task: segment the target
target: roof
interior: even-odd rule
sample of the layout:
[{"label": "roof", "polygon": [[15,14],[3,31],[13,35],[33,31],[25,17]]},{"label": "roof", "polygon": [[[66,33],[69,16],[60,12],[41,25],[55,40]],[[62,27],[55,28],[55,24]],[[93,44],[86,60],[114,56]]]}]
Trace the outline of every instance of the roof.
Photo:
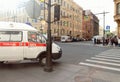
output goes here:
[{"label": "roof", "polygon": [[23,30],[32,31],[36,31],[38,30],[33,27],[24,23],[10,22],[0,22],[0,30],[16,30],[20,31]]}]

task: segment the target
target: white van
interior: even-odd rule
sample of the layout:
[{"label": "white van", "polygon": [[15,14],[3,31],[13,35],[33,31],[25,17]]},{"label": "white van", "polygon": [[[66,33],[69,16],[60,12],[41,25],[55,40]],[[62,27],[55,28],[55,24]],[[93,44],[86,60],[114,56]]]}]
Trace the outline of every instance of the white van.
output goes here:
[{"label": "white van", "polygon": [[95,38],[96,40],[96,44],[99,44],[103,42],[103,36],[98,35],[94,36],[93,36],[92,40],[94,44],[95,43],[94,40]]},{"label": "white van", "polygon": [[63,35],[65,36],[61,36],[61,42],[71,42],[73,40],[69,37],[71,36]]},{"label": "white van", "polygon": [[[41,62],[44,57],[45,59],[46,57],[46,38],[41,34],[33,27],[26,24],[21,23],[7,22],[0,22],[0,62],[11,62],[25,60],[36,60],[40,61],[41,64],[43,62]],[[58,47],[58,45],[54,43],[54,45],[52,45],[52,59],[54,59],[55,60],[60,58],[62,54],[62,50],[61,49],[59,45]]]}]

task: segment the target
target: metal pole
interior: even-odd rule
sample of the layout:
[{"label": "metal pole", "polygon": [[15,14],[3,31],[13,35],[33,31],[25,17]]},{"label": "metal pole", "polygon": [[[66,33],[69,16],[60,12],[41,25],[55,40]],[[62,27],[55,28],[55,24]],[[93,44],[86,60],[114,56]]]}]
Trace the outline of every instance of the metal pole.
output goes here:
[{"label": "metal pole", "polygon": [[44,69],[44,71],[49,72],[53,71],[52,64],[52,47],[51,34],[51,0],[48,0],[48,23],[47,36],[48,37],[47,44],[47,54],[46,61],[46,65]]},{"label": "metal pole", "polygon": [[[106,37],[105,36],[105,14],[110,13],[108,12],[103,11],[105,12],[101,13],[94,14],[96,15],[103,14],[103,37]],[[103,46],[104,44],[104,38],[103,39]]]},{"label": "metal pole", "polygon": [[45,19],[45,0],[44,1],[44,21]]},{"label": "metal pole", "polygon": [[33,0],[33,19],[35,19],[35,0]]},{"label": "metal pole", "polygon": [[58,24],[58,38],[59,36],[59,21],[57,22]]},{"label": "metal pole", "polygon": [[103,13],[103,45],[105,45],[105,10]]}]

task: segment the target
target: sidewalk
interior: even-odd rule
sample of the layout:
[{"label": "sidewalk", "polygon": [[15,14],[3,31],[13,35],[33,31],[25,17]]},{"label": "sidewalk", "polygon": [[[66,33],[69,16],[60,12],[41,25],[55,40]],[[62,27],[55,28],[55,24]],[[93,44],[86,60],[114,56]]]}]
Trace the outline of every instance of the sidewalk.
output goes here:
[{"label": "sidewalk", "polygon": [[44,72],[42,67],[36,66],[30,67],[32,66],[28,67],[26,67],[22,68],[24,67],[10,68],[10,69],[8,68],[0,69],[0,82],[119,82],[120,80],[120,75],[118,74],[111,73],[109,72],[101,71],[98,69],[90,68],[77,65],[65,64],[59,64],[61,65],[54,66],[54,71],[49,73],[48,72]]},{"label": "sidewalk", "polygon": [[[0,64],[0,82],[120,82],[120,72],[116,72],[108,71],[96,68],[92,68],[85,66],[80,66],[79,64],[77,65],[67,64],[59,63],[55,63],[53,67],[53,72],[47,72],[43,71],[43,67],[40,67],[39,64],[31,63],[33,64],[28,64],[26,65],[22,64],[22,65],[20,64],[11,66],[9,65],[5,65],[1,66]],[[109,50],[101,54],[111,54],[111,52],[116,52],[113,54],[120,54],[120,50],[118,49],[113,49]]]}]

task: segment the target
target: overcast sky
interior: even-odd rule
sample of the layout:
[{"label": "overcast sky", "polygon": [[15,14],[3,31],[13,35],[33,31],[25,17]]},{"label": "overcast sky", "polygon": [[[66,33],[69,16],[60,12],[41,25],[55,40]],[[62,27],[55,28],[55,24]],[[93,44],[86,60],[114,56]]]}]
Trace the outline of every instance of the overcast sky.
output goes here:
[{"label": "overcast sky", "polygon": [[[115,30],[117,26],[116,22],[114,22],[114,17],[113,19],[114,13],[114,4],[113,0],[73,0],[78,3],[77,4],[81,6],[84,10],[91,10],[94,14],[101,13],[105,11],[106,12],[110,12],[105,15],[105,21],[106,19],[105,23],[105,26],[109,25],[111,29],[111,30]],[[99,18],[100,22],[100,25],[103,26],[103,14],[98,14],[100,15],[95,15]]]}]

